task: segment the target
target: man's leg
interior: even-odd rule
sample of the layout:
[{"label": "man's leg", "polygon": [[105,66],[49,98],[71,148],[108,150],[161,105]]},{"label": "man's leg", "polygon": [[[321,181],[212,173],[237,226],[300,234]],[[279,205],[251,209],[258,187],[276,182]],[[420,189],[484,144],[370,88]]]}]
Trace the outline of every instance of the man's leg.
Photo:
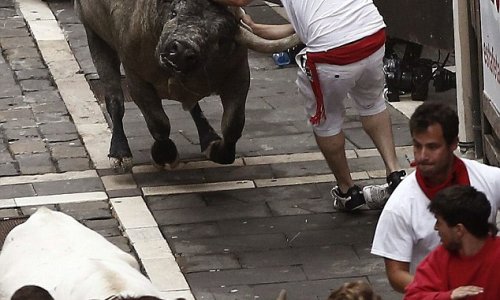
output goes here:
[{"label": "man's leg", "polygon": [[345,136],[342,131],[338,134],[333,136],[323,137],[319,136],[315,134],[316,141],[320,149],[323,154],[328,165],[336,179],[338,187],[342,193],[347,193],[348,189],[354,185],[353,181],[351,177],[345,153]]},{"label": "man's leg", "polygon": [[379,152],[384,162],[386,169],[386,176],[393,172],[401,169],[399,162],[396,155],[390,117],[388,110],[386,109],[381,112],[370,116],[363,116],[360,118],[365,131],[372,140]]}]

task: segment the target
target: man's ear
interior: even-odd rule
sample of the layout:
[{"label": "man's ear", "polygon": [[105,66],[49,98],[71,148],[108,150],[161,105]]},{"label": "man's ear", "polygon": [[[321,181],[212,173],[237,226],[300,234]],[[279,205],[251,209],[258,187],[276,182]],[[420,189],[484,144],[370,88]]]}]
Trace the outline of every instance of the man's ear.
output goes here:
[{"label": "man's ear", "polygon": [[459,140],[457,136],[450,145],[449,144],[451,150],[454,151],[458,148]]},{"label": "man's ear", "polygon": [[463,237],[467,231],[466,227],[461,223],[457,223],[459,224],[455,225],[455,230],[457,234],[459,237]]}]

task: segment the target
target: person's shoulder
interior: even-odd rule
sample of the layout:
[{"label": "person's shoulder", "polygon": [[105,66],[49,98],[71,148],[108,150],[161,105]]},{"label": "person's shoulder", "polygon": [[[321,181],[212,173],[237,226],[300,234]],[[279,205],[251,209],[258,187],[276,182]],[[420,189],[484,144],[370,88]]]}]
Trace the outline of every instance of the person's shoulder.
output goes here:
[{"label": "person's shoulder", "polygon": [[483,169],[494,172],[499,172],[500,174],[500,168],[496,166],[493,166],[485,164],[476,160],[473,160],[464,158],[460,158],[464,163],[467,167],[473,167],[479,169]]}]

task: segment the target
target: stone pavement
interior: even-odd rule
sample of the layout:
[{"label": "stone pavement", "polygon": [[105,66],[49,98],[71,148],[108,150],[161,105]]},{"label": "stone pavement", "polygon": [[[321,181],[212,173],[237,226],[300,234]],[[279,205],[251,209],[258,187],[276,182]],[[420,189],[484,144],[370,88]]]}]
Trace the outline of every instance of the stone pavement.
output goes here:
[{"label": "stone pavement", "polygon": [[[288,290],[290,299],[326,299],[329,292],[347,281],[360,279],[369,281],[385,300],[402,298],[387,285],[382,259],[368,254],[379,211],[370,211],[348,214],[334,211],[329,194],[334,179],[316,146],[312,133],[305,121],[301,99],[294,88],[296,67],[277,68],[269,56],[250,52],[251,86],[247,103],[245,132],[237,145],[237,159],[233,165],[221,166],[206,161],[200,152],[196,129],[188,113],[173,101],[164,101],[164,107],[172,122],[172,138],[178,147],[182,162],[177,170],[159,171],[152,167],[148,152],[152,141],[140,112],[133,102],[127,102],[124,123],[134,158],[134,167],[131,174],[114,174],[107,161],[110,134],[100,97],[100,85],[89,55],[83,28],[75,15],[70,1],[44,3],[39,0],[3,0],[0,4],[0,138],[0,218],[28,215],[41,205],[66,212],[102,234],[123,249],[136,255],[145,272],[164,293],[166,299],[181,296],[189,299],[274,299],[282,287]],[[346,117],[347,153],[353,176],[361,184],[383,183],[385,174],[382,161],[364,132],[353,108],[349,106]],[[412,156],[406,116],[389,105],[400,162],[408,167],[407,156]],[[261,2],[256,2],[246,10],[259,21],[283,22],[273,9]],[[209,97],[200,102],[206,116],[213,125],[220,123],[221,107],[217,97]]]}]

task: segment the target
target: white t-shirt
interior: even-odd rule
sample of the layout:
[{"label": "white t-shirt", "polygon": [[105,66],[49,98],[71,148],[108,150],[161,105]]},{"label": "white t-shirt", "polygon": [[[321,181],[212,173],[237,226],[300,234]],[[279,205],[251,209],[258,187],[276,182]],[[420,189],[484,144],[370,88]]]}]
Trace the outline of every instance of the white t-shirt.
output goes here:
[{"label": "white t-shirt", "polygon": [[385,24],[382,18],[372,0],[281,0],[282,3],[297,34],[303,43],[307,45],[308,51],[314,52],[325,51],[355,41],[372,34],[385,27]]},{"label": "white t-shirt", "polygon": [[[417,183],[415,171],[407,176],[397,187],[386,204],[379,219],[374,238],[371,253],[383,257],[404,262],[410,262],[410,273],[414,273],[417,266],[425,256],[439,245],[440,239],[434,228],[436,220],[434,216],[428,209],[429,200]],[[496,217],[500,204],[500,168],[485,165],[472,160],[462,159],[467,169],[471,186],[484,193],[490,202],[492,209],[489,222],[496,222]]]}]

